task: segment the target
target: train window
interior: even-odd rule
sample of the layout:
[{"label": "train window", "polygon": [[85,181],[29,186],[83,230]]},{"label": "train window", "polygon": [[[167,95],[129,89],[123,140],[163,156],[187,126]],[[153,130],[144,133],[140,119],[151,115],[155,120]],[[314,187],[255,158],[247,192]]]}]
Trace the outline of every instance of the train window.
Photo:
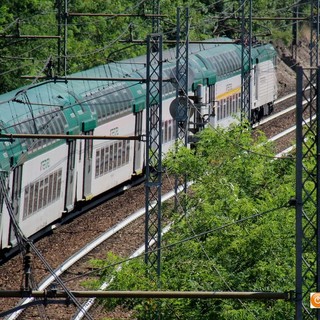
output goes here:
[{"label": "train window", "polygon": [[209,103],[214,103],[215,99],[215,87],[214,85],[210,85],[209,88]]},{"label": "train window", "polygon": [[120,141],[112,144],[106,147],[104,147],[96,151],[96,171],[95,176],[96,178],[120,167],[128,163],[129,159],[129,155],[130,141]]},{"label": "train window", "polygon": [[105,149],[103,148],[101,149],[100,164],[100,174],[101,176],[104,172],[104,165]]},{"label": "train window", "polygon": [[221,101],[220,108],[220,119],[224,118],[224,112],[223,101]]},{"label": "train window", "polygon": [[24,207],[23,218],[27,217],[33,213],[45,207],[52,202],[59,199],[61,191],[62,181],[62,169],[59,169],[45,178],[30,184],[25,187],[24,194]]},{"label": "train window", "polygon": [[29,212],[29,202],[28,204],[29,196],[29,186],[27,186],[25,187],[24,198],[24,210],[23,217],[26,218],[24,217],[28,216]]},{"label": "train window", "polygon": [[228,116],[230,115],[230,110],[229,109],[230,105],[229,100],[229,96],[226,100],[226,106],[225,115]]},{"label": "train window", "polygon": [[116,115],[117,113],[118,107],[118,103],[115,103],[113,106],[113,115]]},{"label": "train window", "polygon": [[234,95],[230,97],[230,103],[231,115],[233,115],[235,113],[234,102]]},{"label": "train window", "polygon": [[109,171],[112,171],[113,167],[112,169],[113,159],[113,145],[110,145],[109,161]]},{"label": "train window", "polygon": [[119,104],[118,113],[120,116],[122,114],[124,109],[125,109],[125,107],[124,103],[120,103],[122,104]]},{"label": "train window", "polygon": [[223,99],[222,104],[222,117],[225,118],[226,116],[226,99]]},{"label": "train window", "polygon": [[122,152],[122,164],[125,164],[126,162],[126,146],[128,141],[123,141]]},{"label": "train window", "polygon": [[116,169],[117,167],[117,148],[118,150],[117,145],[117,143],[115,143],[114,146],[113,162],[113,169]]},{"label": "train window", "polygon": [[[86,159],[90,160],[91,158],[92,160],[93,146],[93,139],[87,139],[89,140],[85,140],[85,155]],[[85,132],[85,135],[92,135],[93,133],[93,131],[91,130],[87,132]]]},{"label": "train window", "polygon": [[218,101],[216,107],[217,120],[220,120],[220,114],[221,110],[220,109],[220,105]]},{"label": "train window", "polygon": [[99,172],[100,156],[100,150],[97,150],[96,153],[96,162],[95,173],[95,177],[98,177],[99,176]]},{"label": "train window", "polygon": [[44,184],[44,180],[42,180],[40,181],[39,190],[39,208],[42,208],[43,206],[43,196],[44,190],[43,186]]},{"label": "train window", "polygon": [[47,205],[48,193],[48,189],[49,181],[48,176],[46,179],[45,177],[44,186],[44,193],[43,206],[46,206]]},{"label": "train window", "polygon": [[59,126],[59,132],[63,132],[64,129],[64,125],[65,126],[67,122],[63,114],[64,113],[59,113],[59,115],[57,117],[57,122]]},{"label": "train window", "polygon": [[128,164],[126,162],[126,147],[127,141],[122,141],[122,165]]},{"label": "train window", "polygon": [[107,118],[111,116],[111,110],[112,106],[108,105],[107,108]]},{"label": "train window", "polygon": [[108,145],[105,149],[105,155],[104,164],[105,172],[107,172],[109,168],[109,147]]},{"label": "train window", "polygon": [[101,103],[97,100],[93,100],[92,102],[93,108],[91,109],[92,111],[97,113],[98,117],[98,119],[104,118],[106,116],[105,114],[105,110],[103,104],[104,103]]},{"label": "train window", "polygon": [[30,187],[29,191],[30,191],[29,205],[28,212],[30,215],[33,211],[33,202],[32,200],[34,196],[34,185],[33,183]]},{"label": "train window", "polygon": [[118,161],[117,166],[120,167],[121,167],[122,163],[121,161],[122,157],[122,143],[123,142],[119,141],[118,146],[118,151],[117,149],[118,153],[117,151],[118,155]]},{"label": "train window", "polygon": [[[57,174],[58,178],[57,176],[57,197],[59,200],[61,191],[62,177],[62,172],[60,169]],[[56,200],[55,198],[54,200]]]},{"label": "train window", "polygon": [[33,211],[37,211],[38,209],[38,204],[39,188],[39,184],[37,181],[35,184],[34,190],[33,205]]},{"label": "train window", "polygon": [[49,179],[49,183],[48,198],[48,203],[51,203],[52,199],[52,194],[53,178],[53,174],[50,174]]},{"label": "train window", "polygon": [[69,170],[73,170],[75,166],[75,157],[76,145],[76,141],[74,140],[70,140],[69,142],[68,159],[69,166]]},{"label": "train window", "polygon": [[57,194],[57,174],[55,171],[54,175],[53,184],[52,192],[53,190],[52,196],[52,200],[54,200],[56,198]]},{"label": "train window", "polygon": [[78,161],[81,162],[82,154],[82,142],[83,141],[79,140],[79,150]]},{"label": "train window", "polygon": [[129,159],[130,149],[130,141],[126,141],[126,146],[127,150],[126,155],[126,163],[129,163]]}]

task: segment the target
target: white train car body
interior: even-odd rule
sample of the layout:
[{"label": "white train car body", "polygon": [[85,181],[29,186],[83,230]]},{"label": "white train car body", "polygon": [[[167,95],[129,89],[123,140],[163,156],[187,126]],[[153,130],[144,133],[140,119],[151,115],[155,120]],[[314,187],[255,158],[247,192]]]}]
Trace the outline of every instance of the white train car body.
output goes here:
[{"label": "white train car body", "polygon": [[[51,139],[19,139],[0,142],[0,180],[1,184],[0,211],[0,251],[16,245],[14,225],[18,226],[25,236],[29,237],[71,212],[78,203],[97,196],[129,180],[143,171],[145,164],[145,141],[129,140],[72,140],[72,134],[88,136],[145,136],[146,112],[146,85],[142,82],[126,82],[125,78],[129,77],[142,79],[146,77],[145,56],[129,60],[98,67],[74,75],[91,78],[97,75],[107,77],[124,77],[123,81],[118,82],[104,81],[74,80],[67,83],[50,81],[10,92],[0,96],[0,128],[3,133],[23,133],[70,134],[70,140]],[[230,39],[219,39],[220,44],[204,43],[190,46],[189,59],[190,82],[188,95],[192,97],[201,95],[201,105],[190,119],[190,123],[200,121],[204,124],[227,126],[239,115],[241,96],[241,46],[229,43]],[[275,73],[275,51],[271,45],[257,45],[253,52],[251,76],[252,80],[252,114],[257,114],[257,118],[270,112],[277,95],[277,85]],[[171,82],[163,82],[162,122],[162,150],[165,154],[174,144],[177,125],[170,112],[170,106],[176,98],[176,87]],[[163,75],[165,79],[174,78],[176,63],[174,49],[164,53]]]}]

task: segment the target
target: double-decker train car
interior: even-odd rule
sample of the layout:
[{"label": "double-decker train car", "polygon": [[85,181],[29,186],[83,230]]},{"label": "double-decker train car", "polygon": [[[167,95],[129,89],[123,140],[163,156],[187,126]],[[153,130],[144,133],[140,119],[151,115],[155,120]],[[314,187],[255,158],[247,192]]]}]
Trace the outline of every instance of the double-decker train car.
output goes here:
[{"label": "double-decker train car", "polygon": [[[0,212],[0,252],[17,245],[13,225],[12,217],[26,237],[32,236],[71,212],[77,204],[102,194],[142,173],[144,168],[145,146],[143,141],[133,140],[83,140],[71,139],[1,139],[0,144],[0,179],[1,183]],[[0,95],[0,133],[59,134],[99,136],[103,135],[126,136],[141,135],[145,133],[146,119],[146,84],[142,81],[126,81],[130,78],[146,79],[146,56],[99,66],[71,76],[87,78],[89,80],[47,81],[22,88]],[[226,126],[234,119],[233,115],[239,113],[241,89],[241,46],[230,42],[230,39],[220,38],[218,44],[208,43],[189,44],[189,95],[194,96],[196,91],[201,87],[202,103],[201,111],[203,122],[215,126]],[[276,67],[276,53],[271,44],[257,44],[252,48],[251,93],[253,119],[258,119],[262,116],[270,113],[277,94]],[[163,85],[162,144],[164,153],[170,148],[175,140],[176,124],[170,113],[170,106],[177,95],[174,82],[165,81]],[[168,50],[163,53],[163,79],[174,79],[176,65],[175,50]],[[92,80],[98,78],[124,78],[120,81]]]}]

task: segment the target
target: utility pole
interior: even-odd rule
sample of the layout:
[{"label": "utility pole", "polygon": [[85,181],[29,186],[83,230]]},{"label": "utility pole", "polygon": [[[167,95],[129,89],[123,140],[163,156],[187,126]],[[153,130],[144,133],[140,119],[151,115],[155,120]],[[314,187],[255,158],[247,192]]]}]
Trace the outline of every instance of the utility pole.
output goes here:
[{"label": "utility pole", "polygon": [[58,54],[57,69],[57,73],[60,77],[61,75],[66,76],[67,74],[67,30],[68,26],[67,22],[68,18],[68,0],[56,0],[57,15],[58,31]]},{"label": "utility pole", "polygon": [[[175,114],[174,118],[175,124],[175,135],[177,144],[181,143],[182,145],[187,146],[188,134],[188,115],[190,106],[188,96],[188,80],[189,72],[188,68],[189,48],[189,8],[185,8],[185,15],[181,15],[181,9],[177,7],[177,20],[176,49],[176,98],[173,113]],[[177,209],[178,186],[179,182],[177,177],[175,180],[175,206]],[[185,194],[187,187],[187,179],[185,176],[183,183]]]},{"label": "utility pole", "polygon": [[[161,273],[161,221],[162,217],[161,213],[162,179],[162,84],[162,34],[153,34],[148,36],[147,41],[147,74],[146,107],[146,182],[145,186],[146,190],[145,237],[145,261],[147,268],[147,276],[152,282],[156,284],[158,289],[162,288],[160,279]],[[160,319],[159,306],[156,310],[147,308],[146,315],[146,319]]]},{"label": "utility pole", "polygon": [[252,0],[240,0],[241,12],[241,70],[241,122],[247,121],[251,122],[252,115],[251,114],[251,75],[252,63],[251,59],[252,37]]},{"label": "utility pole", "polygon": [[153,0],[152,15],[153,13],[152,24],[152,32],[155,33],[159,33],[160,31],[160,20],[158,15],[160,15],[160,0]]},{"label": "utility pole", "polygon": [[[300,66],[297,67],[297,124],[296,143],[297,147],[296,158],[296,310],[295,319],[298,320],[320,319],[320,314],[319,309],[310,309],[310,294],[313,292],[320,292],[320,233],[320,172],[319,168],[320,158],[320,101],[318,97],[318,92],[320,85],[319,52],[319,0],[310,0],[310,28],[311,32],[310,37],[310,65],[304,68]],[[302,102],[303,100],[307,101],[303,106]]]},{"label": "utility pole", "polygon": [[[147,37],[147,77],[146,118],[146,202],[145,249],[146,253],[145,257],[145,261],[148,267],[149,276],[158,283],[161,271],[160,262],[161,226],[161,197],[162,175],[162,163],[161,159],[162,155],[162,35],[158,34],[153,34]],[[151,250],[155,246],[157,250]]]},{"label": "utility pole", "polygon": [[292,24],[292,58],[295,59],[297,58],[297,49],[299,42],[298,38],[299,24],[298,17],[299,19],[299,6],[298,4],[294,6],[293,5],[292,12],[293,21]]},{"label": "utility pole", "polygon": [[189,39],[189,11],[186,7],[185,16],[181,16],[181,12],[180,8],[177,8],[177,21],[176,52],[176,106],[177,106],[175,119],[176,123],[176,139],[186,146],[187,144],[188,129],[187,125],[188,115],[188,70],[188,61]]}]

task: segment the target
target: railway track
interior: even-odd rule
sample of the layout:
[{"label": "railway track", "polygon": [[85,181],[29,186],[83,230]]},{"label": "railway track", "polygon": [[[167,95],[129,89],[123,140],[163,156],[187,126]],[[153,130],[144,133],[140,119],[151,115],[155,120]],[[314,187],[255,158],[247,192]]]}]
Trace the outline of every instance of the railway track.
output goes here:
[{"label": "railway track", "polygon": [[[63,271],[62,279],[67,285],[70,290],[84,290],[79,280],[83,281],[90,276],[80,277],[81,275],[86,274],[92,269],[88,262],[91,257],[104,258],[107,252],[113,252],[127,258],[144,240],[144,225],[142,216],[130,224],[130,229],[126,223],[121,223],[130,213],[139,209],[144,202],[144,195],[143,186],[137,186],[127,191],[117,199],[112,199],[100,207],[70,223],[54,231],[51,236],[43,239],[36,244],[39,249],[53,268]],[[288,129],[295,120],[294,107],[292,103],[295,95],[290,95],[279,100],[275,107],[275,115],[260,123],[258,127],[270,138],[275,135],[279,135],[281,131]],[[16,314],[6,319],[78,319],[75,314],[76,308],[71,305],[65,309],[60,306],[34,307],[30,308],[20,316]],[[22,258],[18,256],[0,267],[0,284],[3,289],[18,289],[17,284],[21,282],[23,274]],[[43,266],[35,257],[33,263],[34,282],[50,285]],[[107,229],[112,233],[112,229],[116,232],[96,248],[88,250],[91,244],[86,245]],[[0,310],[6,310],[13,307],[17,304],[16,300],[8,300],[0,299]],[[112,314],[108,314],[99,309],[99,317],[104,316],[112,317]],[[86,255],[81,258],[77,252],[86,250]],[[164,189],[166,193],[170,188],[170,180]],[[93,314],[94,319],[98,318],[98,314]],[[127,314],[121,316],[123,320]],[[72,261],[77,261],[74,265]]]},{"label": "railway track", "polygon": [[[53,271],[56,273],[54,275],[50,275],[41,281],[38,290],[44,290],[48,288],[55,281],[56,277],[63,275],[63,280],[66,282],[70,282],[70,274],[79,272],[73,272],[71,268],[78,270],[79,266],[77,263],[82,264],[88,261],[79,261],[89,255],[94,250],[103,250],[103,248],[98,248],[102,243],[108,240],[119,232],[127,232],[126,226],[127,228],[131,223],[135,223],[141,230],[140,226],[144,226],[143,219],[145,212],[145,208],[142,208],[130,215],[122,221],[112,227],[104,232],[91,242],[82,248],[72,256],[65,261]],[[175,192],[173,191],[170,192],[162,196],[162,202],[165,202],[175,196]],[[23,310],[19,310],[18,312],[13,313],[5,319],[11,320],[18,319]],[[135,256],[144,252],[144,246],[142,246],[131,256]],[[83,309],[76,312],[75,318],[80,319],[82,318],[81,314],[84,315]],[[20,304],[24,305],[34,300],[33,298],[28,298],[21,301]],[[179,192],[183,189],[181,188],[177,191]],[[67,276],[62,274],[66,272]]]},{"label": "railway track", "polygon": [[278,100],[275,106],[275,112],[270,116],[262,120],[261,122],[254,126],[254,128],[264,132],[269,141],[273,141],[275,145],[276,154],[277,153],[281,154],[286,149],[290,150],[295,143],[296,116],[295,94],[290,94]]}]

